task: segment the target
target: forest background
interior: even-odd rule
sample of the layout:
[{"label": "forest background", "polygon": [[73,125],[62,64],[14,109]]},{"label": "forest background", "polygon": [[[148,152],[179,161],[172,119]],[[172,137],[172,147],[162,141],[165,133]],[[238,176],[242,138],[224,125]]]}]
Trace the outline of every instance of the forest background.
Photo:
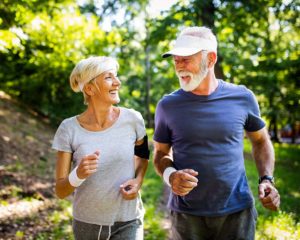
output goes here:
[{"label": "forest background", "polygon": [[[236,84],[244,84],[254,92],[259,102],[262,116],[266,122],[273,141],[279,143],[283,141],[298,143],[300,135],[300,58],[300,34],[299,1],[283,0],[229,1],[217,0],[174,0],[170,1],[128,0],[82,0],[78,1],[64,0],[0,0],[0,89],[35,112],[44,119],[48,119],[52,126],[56,127],[62,119],[80,113],[84,108],[82,95],[73,93],[69,86],[69,75],[75,64],[80,60],[92,55],[109,55],[117,58],[120,64],[119,76],[122,81],[120,105],[138,110],[144,117],[150,133],[154,126],[153,122],[156,104],[163,95],[177,89],[179,85],[172,64],[172,59],[162,59],[161,54],[167,51],[180,30],[187,26],[199,26],[204,25],[211,28],[218,38],[218,62],[215,69],[217,77]],[[299,149],[297,146],[292,158],[299,169]],[[160,8],[156,5],[163,5],[169,1],[168,8]],[[298,200],[300,195],[298,185],[295,190]],[[293,224],[299,220],[298,211]]]}]

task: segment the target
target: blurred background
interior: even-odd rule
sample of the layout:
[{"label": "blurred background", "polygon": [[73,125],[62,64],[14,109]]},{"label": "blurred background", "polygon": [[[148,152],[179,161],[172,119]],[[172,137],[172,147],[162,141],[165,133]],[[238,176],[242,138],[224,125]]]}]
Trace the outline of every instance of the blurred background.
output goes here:
[{"label": "blurred background", "polygon": [[[165,94],[175,90],[179,85],[173,69],[172,59],[162,59],[161,54],[167,51],[180,30],[188,26],[197,26],[204,25],[211,28],[218,38],[218,61],[215,68],[217,77],[233,83],[245,85],[255,93],[259,102],[262,116],[266,122],[276,153],[276,183],[282,196],[282,205],[280,213],[272,213],[262,209],[257,201],[259,216],[257,230],[257,239],[300,239],[300,185],[298,180],[300,169],[300,58],[300,2],[296,0],[258,0],[254,1],[182,0],[82,0],[75,1],[65,0],[0,0],[0,220],[0,239],[72,239],[71,228],[71,209],[69,200],[57,200],[53,193],[55,154],[50,150],[51,142],[57,126],[64,118],[80,113],[84,108],[82,94],[73,93],[69,86],[69,76],[77,61],[92,55],[106,55],[116,57],[120,65],[119,76],[122,81],[120,105],[138,110],[144,116],[148,133],[152,138],[154,124],[153,120],[157,102]],[[161,181],[155,174],[151,164],[144,183],[142,194],[146,209],[145,226],[145,239],[168,239],[169,224],[165,208],[166,190]],[[248,177],[255,197],[257,186],[257,173],[251,157],[251,146],[245,138],[245,161]]]}]

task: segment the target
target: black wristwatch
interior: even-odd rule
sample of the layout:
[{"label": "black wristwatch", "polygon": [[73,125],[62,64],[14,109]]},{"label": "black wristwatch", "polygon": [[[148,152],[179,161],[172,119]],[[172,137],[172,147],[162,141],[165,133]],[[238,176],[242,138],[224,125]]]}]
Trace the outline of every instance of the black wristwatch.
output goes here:
[{"label": "black wristwatch", "polygon": [[275,185],[274,177],[273,176],[265,175],[261,177],[260,176],[258,183],[259,181],[259,184],[263,182],[261,181],[267,180],[273,185]]}]

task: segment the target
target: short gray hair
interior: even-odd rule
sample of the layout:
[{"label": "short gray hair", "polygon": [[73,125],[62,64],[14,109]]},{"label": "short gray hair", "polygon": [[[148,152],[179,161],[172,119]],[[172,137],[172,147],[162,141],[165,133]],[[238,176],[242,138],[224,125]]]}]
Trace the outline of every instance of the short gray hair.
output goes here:
[{"label": "short gray hair", "polygon": [[87,101],[88,97],[83,90],[84,85],[92,80],[105,71],[106,71],[108,63],[114,70],[115,68],[116,72],[119,68],[119,65],[117,61],[113,58],[112,57],[98,56],[93,56],[86,59],[84,59],[77,63],[77,64],[74,68],[70,76],[70,85],[72,89],[74,92],[78,92],[82,91],[84,96],[84,104],[87,104]]}]

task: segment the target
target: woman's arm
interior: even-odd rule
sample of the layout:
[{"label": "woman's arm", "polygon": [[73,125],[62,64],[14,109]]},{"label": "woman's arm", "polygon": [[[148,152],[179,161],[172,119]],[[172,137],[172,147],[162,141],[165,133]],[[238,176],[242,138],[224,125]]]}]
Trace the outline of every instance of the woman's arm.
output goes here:
[{"label": "woman's arm", "polygon": [[[148,165],[148,159],[145,159],[135,155],[135,178],[127,181],[125,183],[121,185],[121,189],[120,189],[124,199],[129,200],[135,199],[138,195],[138,191],[139,191],[142,185],[144,177],[145,176]],[[143,144],[144,139],[142,139],[136,142],[137,147],[138,146],[142,144]]]},{"label": "woman's arm", "polygon": [[[57,196],[62,199],[70,195],[74,191],[75,187],[70,184],[69,177],[71,165],[72,153],[58,151],[57,155],[56,174],[56,188],[55,188]],[[98,160],[100,152],[96,150],[93,154],[85,156],[80,162],[80,163],[76,169],[76,176],[81,180],[85,179],[97,171],[98,165]]]},{"label": "woman's arm", "polygon": [[55,188],[56,194],[58,198],[62,199],[68,196],[74,191],[75,187],[72,186],[69,181],[68,178],[70,171],[71,165],[72,153],[71,153],[59,151],[57,153],[56,172],[56,184]]},{"label": "woman's arm", "polygon": [[[138,181],[140,181],[140,185],[142,185],[143,180],[146,173],[146,172],[148,165],[148,160],[150,159],[145,159],[140,157],[136,155],[135,156],[135,176]],[[144,143],[144,139],[143,139],[136,141],[136,146],[139,146],[143,144]],[[147,143],[148,145],[148,142]]]}]

